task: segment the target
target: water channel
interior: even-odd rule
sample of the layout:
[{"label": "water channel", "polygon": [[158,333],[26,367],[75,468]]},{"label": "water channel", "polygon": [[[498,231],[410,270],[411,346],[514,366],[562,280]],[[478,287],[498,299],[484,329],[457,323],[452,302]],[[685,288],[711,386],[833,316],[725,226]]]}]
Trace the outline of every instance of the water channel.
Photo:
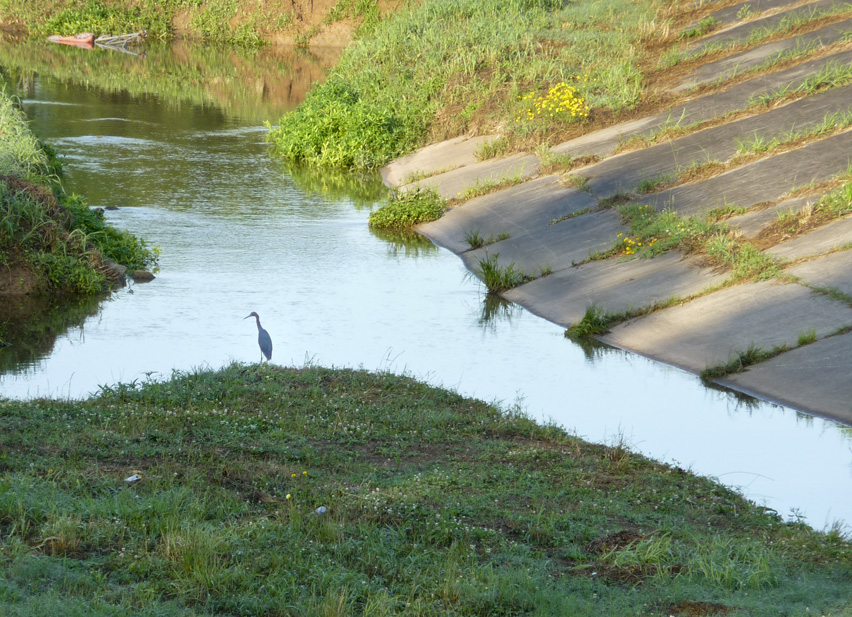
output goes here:
[{"label": "water channel", "polygon": [[123,288],[102,303],[80,302],[29,308],[15,320],[9,334],[14,346],[0,350],[0,395],[15,398],[88,396],[102,384],[167,377],[172,373],[258,360],[255,324],[243,317],[256,310],[275,341],[273,363],[300,366],[306,363],[401,372],[491,402],[520,407],[538,420],[555,422],[594,442],[623,442],[649,456],[712,476],[786,517],[802,517],[819,530],[836,522],[852,524],[852,428],[787,409],[704,387],[697,377],[641,357],[610,348],[584,349],[564,338],[562,329],[510,304],[489,302],[483,287],[465,271],[458,257],[427,242],[380,237],[369,230],[366,218],[384,191],[373,181],[319,177],[288,171],[268,153],[263,123],[299,103],[307,86],[333,61],[333,55],[291,53],[256,56],[182,48],[149,52],[146,58],[69,49],[0,51],[0,68],[8,80],[16,82],[35,133],[64,156],[67,189],[85,195],[93,206],[106,208],[110,223],[139,235],[162,250],[156,280]]}]

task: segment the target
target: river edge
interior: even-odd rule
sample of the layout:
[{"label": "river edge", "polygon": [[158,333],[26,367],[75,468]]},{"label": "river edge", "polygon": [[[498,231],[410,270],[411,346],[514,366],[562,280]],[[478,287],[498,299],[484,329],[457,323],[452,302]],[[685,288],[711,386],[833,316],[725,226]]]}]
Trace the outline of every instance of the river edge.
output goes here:
[{"label": "river edge", "polygon": [[[814,53],[776,65],[765,60],[830,31],[835,25],[804,34],[794,31],[763,41],[757,37],[767,20],[789,20],[799,8],[794,2],[780,2],[776,12],[760,20],[723,8],[709,16],[729,26],[686,45],[679,53],[691,59],[687,67],[676,71],[662,96],[673,102],[650,115],[606,126],[549,148],[487,158],[502,135],[468,135],[429,145],[382,168],[385,184],[399,192],[429,188],[452,206],[436,221],[419,224],[415,230],[456,254],[473,274],[488,269],[516,275],[514,284],[495,292],[569,331],[585,322],[599,341],[690,372],[713,384],[847,425],[852,425],[852,382],[848,378],[852,345],[852,186],[847,157],[852,131],[838,119],[852,113],[848,81],[809,89],[824,71],[852,67],[852,52],[826,38]],[[695,220],[717,226],[697,252],[689,239],[659,255],[649,247],[676,234],[643,232],[641,224],[667,217],[676,217],[678,228]],[[782,144],[753,152],[744,136],[753,136],[754,142]],[[825,120],[827,129],[808,131]]]}]

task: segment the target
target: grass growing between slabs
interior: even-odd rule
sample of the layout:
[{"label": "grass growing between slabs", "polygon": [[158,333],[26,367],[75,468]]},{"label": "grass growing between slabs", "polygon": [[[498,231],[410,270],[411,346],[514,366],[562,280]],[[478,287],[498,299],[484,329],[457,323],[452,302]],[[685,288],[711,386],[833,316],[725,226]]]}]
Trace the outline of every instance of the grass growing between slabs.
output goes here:
[{"label": "grass growing between slabs", "polygon": [[788,522],[710,480],[643,458],[622,445],[592,445],[551,426],[538,425],[516,410],[502,410],[402,376],[361,371],[233,365],[216,372],[176,374],[166,382],[116,385],[85,401],[0,402],[0,612],[5,615],[430,615],[689,615],[697,607],[712,604],[720,614],[753,616],[788,614],[847,615],[852,598],[852,547],[836,528],[819,533],[798,522]]}]

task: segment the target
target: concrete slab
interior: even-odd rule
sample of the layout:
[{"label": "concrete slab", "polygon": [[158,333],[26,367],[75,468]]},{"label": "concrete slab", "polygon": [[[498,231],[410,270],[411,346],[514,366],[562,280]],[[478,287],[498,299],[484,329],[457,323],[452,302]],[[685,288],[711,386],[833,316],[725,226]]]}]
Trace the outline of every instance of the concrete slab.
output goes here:
[{"label": "concrete slab", "polygon": [[463,136],[430,145],[420,149],[415,152],[390,163],[380,170],[384,182],[387,186],[395,187],[405,185],[413,175],[422,174],[434,174],[479,162],[474,154],[479,147],[485,143],[497,139],[497,135],[473,137]]},{"label": "concrete slab", "polygon": [[555,219],[597,206],[597,201],[587,193],[563,186],[555,174],[536,179],[529,182],[470,200],[452,209],[436,221],[418,226],[417,231],[436,243],[457,253],[471,249],[465,237],[468,232],[476,232],[483,238],[496,237],[505,233],[512,237],[523,236],[534,231],[547,228]]},{"label": "concrete slab", "polygon": [[820,255],[852,243],[852,217],[847,217],[830,223],[798,237],[769,248],[765,252],[778,258],[789,260],[798,259],[804,257]]},{"label": "concrete slab", "polygon": [[796,131],[805,131],[810,127],[821,125],[826,117],[836,113],[852,112],[852,85],[818,94],[744,118],[640,150],[616,155],[578,172],[587,178],[591,192],[599,197],[607,197],[620,192],[633,192],[644,181],[675,176],[684,169],[711,161],[727,162],[736,154],[740,141],[759,140],[767,142]]},{"label": "concrete slab", "polygon": [[626,122],[602,129],[562,143],[552,148],[552,153],[576,156],[590,155],[607,156],[622,142],[635,135],[650,135],[665,126],[684,126],[717,118],[748,108],[752,98],[784,88],[794,88],[829,64],[852,65],[852,50],[846,50],[809,61],[784,70],[760,75],[732,87],[725,91],[696,98],[655,115]]},{"label": "concrete slab", "polygon": [[580,321],[589,307],[595,305],[609,313],[618,313],[650,306],[666,301],[673,297],[683,298],[702,291],[712,285],[723,282],[728,275],[701,266],[697,259],[686,259],[678,253],[672,252],[649,259],[637,258],[632,260],[614,259],[592,262],[576,267],[565,269],[503,293],[505,298],[522,305],[533,313],[560,325],[567,327]]},{"label": "concrete slab", "polygon": [[747,350],[751,344],[766,351],[784,344],[795,348],[800,334],[814,328],[818,338],[825,337],[843,327],[852,326],[852,308],[843,303],[813,292],[802,285],[762,282],[739,285],[706,295],[686,304],[666,309],[623,323],[601,338],[605,342],[699,373],[709,367],[727,363],[737,352]]},{"label": "concrete slab", "polygon": [[527,234],[515,236],[481,249],[465,252],[461,256],[467,267],[472,270],[476,270],[480,261],[490,255],[499,255],[497,264],[505,268],[513,263],[516,268],[529,275],[537,275],[543,267],[551,268],[555,272],[586,260],[592,252],[608,249],[619,233],[627,230],[621,222],[618,214],[613,210],[606,210],[578,216],[545,228],[532,230]]},{"label": "concrete slab", "polygon": [[737,229],[747,237],[754,237],[767,227],[775,222],[781,214],[799,211],[819,198],[811,195],[810,197],[801,197],[785,200],[769,208],[751,211],[744,214],[729,218],[725,222],[733,229]]},{"label": "concrete slab", "polygon": [[444,199],[458,198],[467,190],[478,185],[497,182],[518,177],[523,178],[530,178],[536,176],[540,167],[539,159],[534,155],[519,153],[503,158],[483,161],[465,166],[402,186],[400,190],[410,190],[417,187],[432,188]]},{"label": "concrete slab", "polygon": [[852,250],[847,250],[830,254],[824,257],[812,260],[787,269],[788,273],[798,277],[810,287],[834,289],[852,297]]},{"label": "concrete slab", "polygon": [[852,387],[850,353],[852,346],[852,333],[829,337],[780,355],[768,361],[751,367],[745,372],[718,381],[722,384],[758,397],[823,416],[848,424],[852,424]]},{"label": "concrete slab", "polygon": [[712,83],[721,82],[760,66],[772,57],[790,50],[825,47],[847,40],[852,27],[852,20],[845,20],[805,34],[765,44],[714,62],[703,64],[678,84],[667,91],[671,93],[676,93],[697,86]]},{"label": "concrete slab", "polygon": [[852,130],[847,131],[821,140],[804,147],[739,167],[704,181],[676,187],[644,198],[639,202],[660,209],[670,209],[684,216],[705,214],[709,210],[727,205],[732,205],[745,208],[768,201],[776,201],[794,188],[827,179],[847,169],[849,162],[849,153],[852,148]]},{"label": "concrete slab", "polygon": [[807,19],[820,12],[827,12],[837,8],[848,8],[848,3],[843,0],[816,0],[792,9],[773,13],[765,17],[734,25],[712,33],[689,47],[688,55],[696,55],[708,49],[723,48],[746,42],[756,32],[763,30],[773,30],[778,28],[786,21],[794,21]]}]

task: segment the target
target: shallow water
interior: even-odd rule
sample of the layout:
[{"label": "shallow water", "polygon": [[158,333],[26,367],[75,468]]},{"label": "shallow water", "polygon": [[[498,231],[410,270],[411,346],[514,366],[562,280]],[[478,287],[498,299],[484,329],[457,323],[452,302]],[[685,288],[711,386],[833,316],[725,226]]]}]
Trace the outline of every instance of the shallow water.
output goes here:
[{"label": "shallow water", "polygon": [[[456,256],[425,242],[405,244],[380,238],[367,227],[367,215],[380,192],[365,184],[324,194],[315,189],[330,179],[293,176],[268,154],[262,124],[242,99],[238,110],[227,102],[215,105],[101,90],[73,80],[39,76],[27,79],[23,103],[36,133],[66,157],[66,188],[86,195],[93,206],[119,208],[105,213],[113,224],[143,237],[163,250],[156,281],[122,288],[96,310],[78,308],[71,323],[49,328],[59,333],[52,345],[43,339],[0,351],[0,394],[17,398],[40,396],[83,397],[103,384],[169,376],[171,372],[259,360],[254,321],[242,318],[256,310],[274,342],[273,362],[284,365],[318,364],[402,372],[504,406],[518,405],[541,421],[553,421],[595,442],[622,441],[648,455],[714,477],[784,515],[804,516],[818,529],[838,520],[852,522],[852,428],[707,388],[694,376],[629,353],[605,348],[586,351],[564,338],[562,329],[511,305],[488,305],[482,286],[467,273]],[[267,113],[279,113],[298,101],[282,99],[262,103]]]}]

